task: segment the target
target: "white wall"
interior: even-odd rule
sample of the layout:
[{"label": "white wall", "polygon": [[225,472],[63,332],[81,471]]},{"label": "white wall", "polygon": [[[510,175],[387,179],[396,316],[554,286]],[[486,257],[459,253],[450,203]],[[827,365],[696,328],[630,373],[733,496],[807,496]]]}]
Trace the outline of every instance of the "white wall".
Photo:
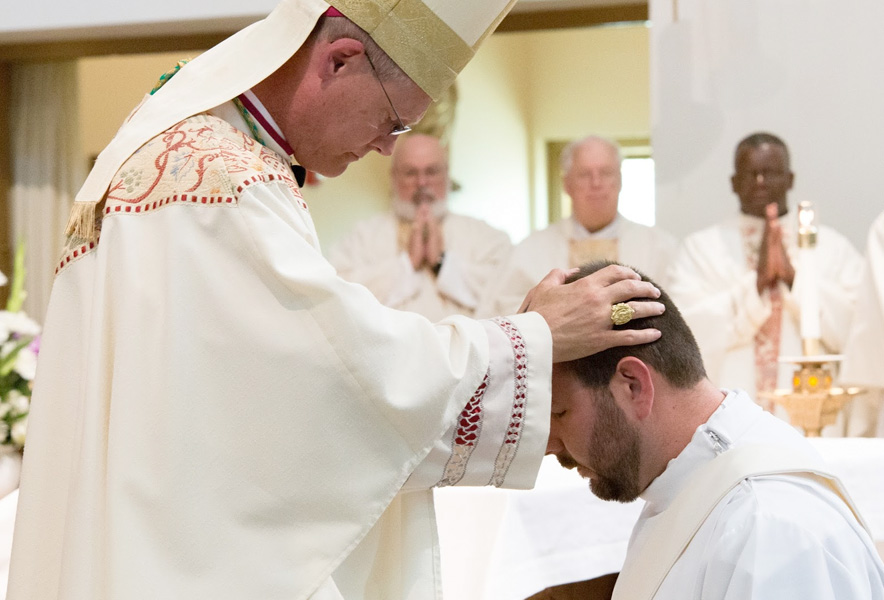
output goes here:
[{"label": "white wall", "polygon": [[475,58],[464,70],[458,80],[459,97],[451,145],[451,175],[463,188],[450,197],[450,206],[454,211],[483,219],[508,233],[513,241],[522,240],[530,231],[531,163],[526,89],[529,83],[524,67],[529,49],[516,37],[498,34],[490,37]]},{"label": "white wall", "polygon": [[245,24],[263,17],[277,4],[278,0],[252,0],[245,2],[234,0],[153,0],[146,2],[127,0],[85,0],[61,2],[57,0],[31,0],[11,6],[12,0],[0,0],[3,17],[0,21],[0,43],[56,40],[77,37],[122,37],[128,35],[156,34],[155,24],[164,23],[167,30],[194,33],[213,30],[231,23]]},{"label": "white wall", "polygon": [[648,30],[643,24],[633,24],[515,34],[523,39],[531,60],[525,74],[530,82],[529,115],[534,173],[535,228],[544,228],[547,218],[547,179],[546,142],[570,140],[593,134],[614,138],[649,138],[649,87]]},{"label": "white wall", "polygon": [[652,99],[653,143],[657,166],[658,223],[680,234],[715,222],[738,210],[738,201],[730,188],[735,143],[753,131],[766,130],[781,136],[790,147],[796,180],[789,201],[810,200],[817,205],[821,222],[842,231],[859,247],[863,247],[869,223],[884,207],[881,197],[884,186],[884,119],[880,116],[884,100],[884,56],[880,48],[884,6],[880,0],[817,0],[810,2],[788,0],[651,0],[652,34]]}]

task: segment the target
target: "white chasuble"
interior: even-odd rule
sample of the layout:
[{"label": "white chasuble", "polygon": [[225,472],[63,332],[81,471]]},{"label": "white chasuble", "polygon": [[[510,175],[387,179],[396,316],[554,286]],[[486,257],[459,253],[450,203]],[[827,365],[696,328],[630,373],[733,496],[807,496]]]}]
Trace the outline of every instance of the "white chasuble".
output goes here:
[{"label": "white chasuble", "polygon": [[841,382],[846,385],[861,385],[870,388],[867,393],[853,400],[850,426],[854,434],[884,437],[884,354],[881,349],[884,345],[884,212],[871,225],[867,241],[865,266],[857,296],[856,306],[844,351],[845,356],[841,371]]},{"label": "white chasuble", "polygon": [[70,241],[58,268],[45,328],[34,393],[12,559],[10,600],[263,599],[424,600],[438,595],[431,486],[463,483],[531,488],[545,448],[548,430],[551,341],[548,327],[536,312],[483,323],[456,316],[435,325],[419,315],[384,308],[365,287],[341,280],[321,254],[307,206],[283,159],[217,117],[197,114],[149,141],[119,169],[103,204],[98,243]]},{"label": "white chasuble", "polygon": [[[409,257],[399,233],[400,221],[392,214],[377,215],[360,223],[330,250],[329,259],[343,279],[365,285],[382,303],[393,308],[416,312],[432,320],[438,320],[453,314],[474,315],[479,301],[490,281],[495,278],[512,249],[508,235],[477,219],[449,213],[442,219],[442,232],[445,250],[441,268],[436,275],[427,267],[415,270]],[[410,224],[404,224],[410,231]]]},{"label": "white chasuble", "polygon": [[[743,233],[746,221],[761,222],[757,217],[739,215],[720,224],[691,234],[682,243],[671,266],[667,290],[697,339],[708,375],[717,386],[756,390],[756,336],[772,314],[771,300],[766,293],[760,296],[756,288],[756,271],[748,267],[747,244]],[[843,347],[861,275],[862,258],[846,238],[830,228],[823,226],[819,230],[817,251],[819,274],[822,341],[827,352],[839,352]],[[786,249],[796,271],[792,289],[781,283],[782,311],[778,348],[772,355],[801,356],[800,299],[794,291],[800,288],[802,273],[797,261],[796,240],[790,214],[782,219]],[[777,388],[790,388],[794,366],[782,362],[778,367]],[[761,228],[756,228],[756,249],[760,244]]]},{"label": "white chasuble", "polygon": [[[799,598],[803,600],[884,600],[884,566],[871,538],[845,501],[819,479],[781,473],[747,477],[720,498],[663,579],[653,598],[657,600],[773,600]],[[691,487],[697,473],[722,454],[732,450],[743,451],[753,446],[770,446],[809,457],[807,466],[816,472],[825,472],[824,463],[812,446],[790,426],[756,406],[744,391],[731,391],[708,421],[696,430],[690,442],[640,495],[646,502],[630,540],[623,572],[613,595],[618,599],[626,589],[635,589],[633,577],[646,578],[653,575],[646,570],[631,568],[640,563],[653,564],[666,559],[651,541],[656,522],[669,509],[681,503],[680,494],[709,494],[711,489],[702,485]]]}]

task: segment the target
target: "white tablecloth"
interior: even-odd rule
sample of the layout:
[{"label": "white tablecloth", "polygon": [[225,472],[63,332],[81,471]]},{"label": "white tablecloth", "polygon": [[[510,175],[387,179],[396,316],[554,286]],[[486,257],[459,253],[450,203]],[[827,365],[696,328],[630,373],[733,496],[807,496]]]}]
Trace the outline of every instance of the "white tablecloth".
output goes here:
[{"label": "white tablecloth", "polygon": [[[444,596],[445,600],[522,600],[550,586],[590,579],[620,570],[631,530],[641,510],[642,501],[626,504],[601,501],[589,492],[588,483],[575,472],[562,469],[553,456],[544,460],[534,491],[519,491],[490,488],[448,488],[436,490],[436,504],[440,538]],[[810,440],[829,463],[832,471],[839,476],[863,515],[880,549],[884,549],[884,439],[854,438],[823,438]],[[16,490],[0,500],[0,599],[5,597],[13,526],[18,494]]]},{"label": "white tablecloth", "polygon": [[[436,491],[436,504],[440,538],[444,596],[445,600],[522,600],[550,586],[589,579],[621,570],[631,530],[641,510],[642,501],[626,504],[603,502],[589,492],[587,483],[576,472],[563,470],[552,456],[544,460],[535,489],[528,491],[501,490],[492,488],[444,488]],[[839,476],[864,517],[879,547],[884,549],[884,439],[854,438],[826,438],[810,440],[826,459],[832,471]]]}]

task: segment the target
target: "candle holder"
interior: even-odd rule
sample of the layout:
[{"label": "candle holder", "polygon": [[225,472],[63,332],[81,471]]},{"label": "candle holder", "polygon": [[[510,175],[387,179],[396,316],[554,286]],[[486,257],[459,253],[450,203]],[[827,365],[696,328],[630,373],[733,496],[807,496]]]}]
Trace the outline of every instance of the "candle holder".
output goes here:
[{"label": "candle holder", "polygon": [[823,428],[834,423],[838,414],[853,397],[863,392],[863,388],[855,387],[843,388],[833,386],[832,366],[843,359],[843,355],[816,355],[797,357],[781,357],[779,362],[789,362],[797,365],[793,378],[793,388],[789,390],[778,389],[772,392],[761,393],[762,398],[768,399],[786,410],[791,424],[803,429],[807,437],[819,437]]}]

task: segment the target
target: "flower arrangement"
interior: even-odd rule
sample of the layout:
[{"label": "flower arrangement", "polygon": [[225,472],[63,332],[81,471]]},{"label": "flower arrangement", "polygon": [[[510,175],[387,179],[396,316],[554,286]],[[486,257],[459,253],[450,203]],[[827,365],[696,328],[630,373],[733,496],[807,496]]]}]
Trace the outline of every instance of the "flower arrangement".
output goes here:
[{"label": "flower arrangement", "polygon": [[[21,311],[25,296],[24,285],[24,246],[20,243],[15,254],[13,274],[6,309],[0,312],[0,451],[21,451],[25,443],[32,384],[35,374],[39,342],[40,326]],[[0,272],[0,286],[8,284],[7,277]]]}]

